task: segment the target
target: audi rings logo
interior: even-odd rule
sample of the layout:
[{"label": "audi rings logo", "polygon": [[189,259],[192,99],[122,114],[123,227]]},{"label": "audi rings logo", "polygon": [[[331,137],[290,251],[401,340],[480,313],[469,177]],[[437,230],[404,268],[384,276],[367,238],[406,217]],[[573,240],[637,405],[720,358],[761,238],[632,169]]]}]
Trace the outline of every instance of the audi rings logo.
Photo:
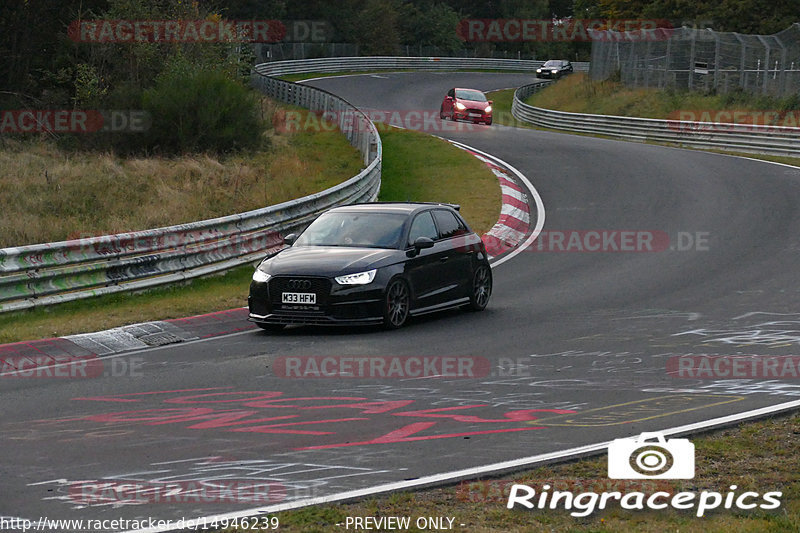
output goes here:
[{"label": "audi rings logo", "polygon": [[292,279],[288,281],[288,288],[295,290],[307,290],[311,289],[311,280],[306,280]]}]

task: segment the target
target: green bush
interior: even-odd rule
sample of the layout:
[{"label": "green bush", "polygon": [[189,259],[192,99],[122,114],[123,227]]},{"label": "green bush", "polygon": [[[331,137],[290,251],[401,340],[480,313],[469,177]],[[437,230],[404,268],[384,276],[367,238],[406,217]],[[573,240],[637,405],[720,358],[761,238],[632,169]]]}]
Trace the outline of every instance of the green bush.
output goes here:
[{"label": "green bush", "polygon": [[147,145],[151,150],[161,153],[174,154],[205,151],[223,153],[258,147],[261,140],[262,126],[259,121],[257,99],[251,91],[222,71],[206,69],[197,70],[189,68],[186,64],[179,62],[168,67],[157,79],[155,86],[145,91],[142,98],[143,108],[151,114],[152,126],[147,135]]}]

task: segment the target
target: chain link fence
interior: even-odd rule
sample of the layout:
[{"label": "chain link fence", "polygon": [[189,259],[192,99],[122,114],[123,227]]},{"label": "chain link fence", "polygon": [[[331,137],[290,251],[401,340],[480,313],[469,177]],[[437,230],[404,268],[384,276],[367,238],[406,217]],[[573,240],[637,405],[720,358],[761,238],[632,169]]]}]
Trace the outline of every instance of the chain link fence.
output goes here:
[{"label": "chain link fence", "polygon": [[659,29],[646,32],[593,31],[590,75],[595,81],[617,76],[626,85],[637,87],[675,88],[714,91],[723,93],[739,90],[776,96],[787,96],[800,93],[800,23],[796,23],[787,29],[773,35],[750,35],[693,28]]}]

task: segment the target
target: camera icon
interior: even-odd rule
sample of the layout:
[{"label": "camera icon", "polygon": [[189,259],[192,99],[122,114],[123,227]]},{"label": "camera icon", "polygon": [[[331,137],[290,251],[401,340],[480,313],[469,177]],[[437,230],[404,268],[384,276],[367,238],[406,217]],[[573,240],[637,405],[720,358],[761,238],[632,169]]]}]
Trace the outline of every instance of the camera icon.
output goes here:
[{"label": "camera icon", "polygon": [[[665,439],[663,434],[659,432],[643,433],[637,437],[616,439],[608,445],[608,478],[613,479],[693,479],[695,474],[695,446],[687,439]],[[647,442],[653,439],[657,442]]]}]

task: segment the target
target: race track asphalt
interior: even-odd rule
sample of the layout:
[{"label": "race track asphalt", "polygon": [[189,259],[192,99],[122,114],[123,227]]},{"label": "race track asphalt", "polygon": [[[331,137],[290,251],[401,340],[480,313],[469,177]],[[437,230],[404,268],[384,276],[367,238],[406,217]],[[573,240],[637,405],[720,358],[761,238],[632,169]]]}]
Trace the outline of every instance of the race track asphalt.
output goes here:
[{"label": "race track asphalt", "polygon": [[[483,313],[454,311],[418,318],[403,330],[294,328],[277,335],[253,331],[122,354],[107,361],[106,372],[92,379],[0,379],[3,415],[0,425],[0,515],[30,518],[186,518],[260,508],[397,482],[436,482],[431,476],[596,444],[649,431],[660,431],[793,401],[800,395],[797,379],[678,378],[666,374],[678,355],[797,356],[800,343],[800,168],[683,149],[500,126],[455,127],[449,123],[433,132],[497,156],[524,174],[542,197],[546,216],[543,234],[534,245],[494,269],[494,295]],[[519,74],[473,73],[389,73],[314,80],[309,83],[342,96],[357,106],[386,110],[435,112],[449,87],[464,86],[486,90],[522,85],[531,79]],[[486,373],[472,378],[289,378],[277,376],[283,358],[307,356],[388,356],[473,358]],[[635,251],[618,250],[623,230],[641,241]],[[246,488],[268,483],[274,492],[259,501]],[[212,492],[233,483],[242,489],[238,497],[226,498]],[[177,487],[175,496],[163,492],[165,481]]]}]

